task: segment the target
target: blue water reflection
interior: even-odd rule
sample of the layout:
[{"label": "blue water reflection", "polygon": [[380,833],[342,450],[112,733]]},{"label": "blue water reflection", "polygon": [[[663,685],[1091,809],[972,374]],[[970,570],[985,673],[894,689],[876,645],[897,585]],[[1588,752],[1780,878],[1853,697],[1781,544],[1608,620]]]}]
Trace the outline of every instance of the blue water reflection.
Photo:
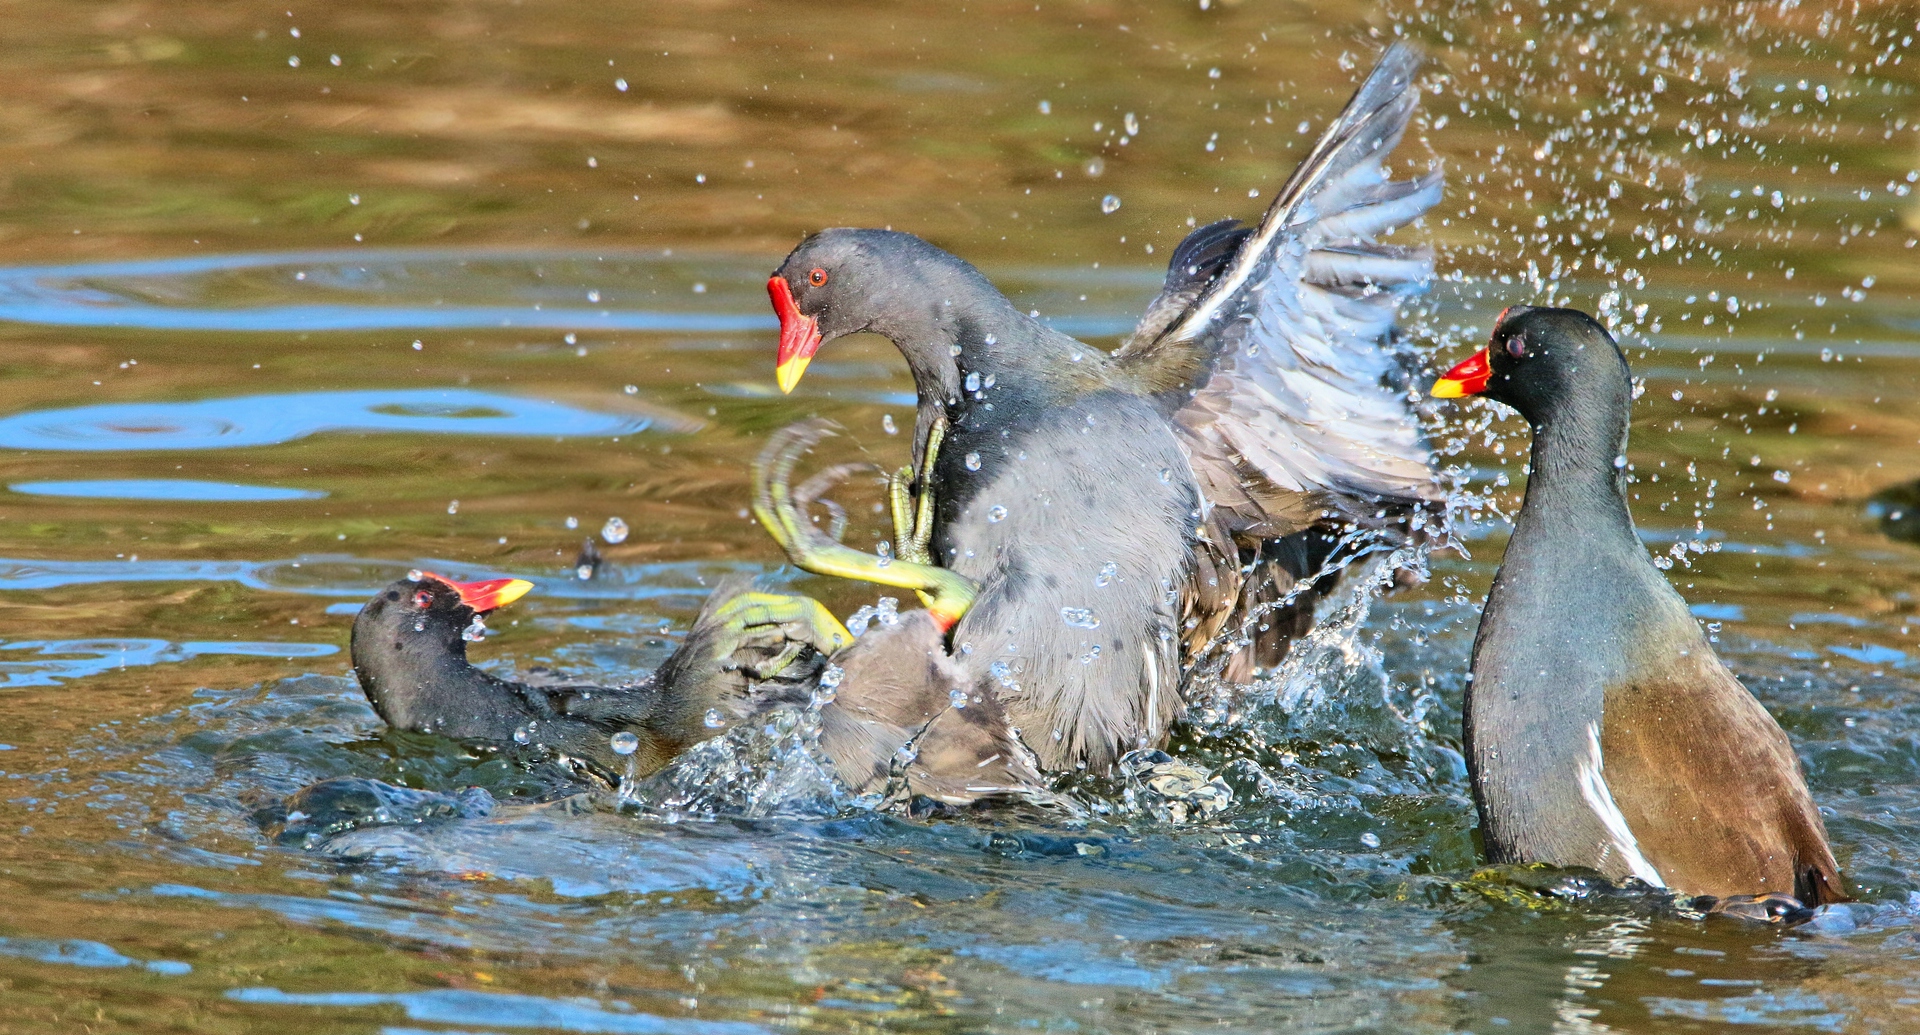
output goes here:
[{"label": "blue water reflection", "polygon": [[92,499],[114,499],[211,502],[271,502],[321,499],[328,495],[325,491],[183,479],[108,479],[102,480],[18,482],[7,486],[12,492],[29,495]]},{"label": "blue water reflection", "polygon": [[[540,598],[580,600],[697,600],[705,597],[722,577],[734,574],[762,575],[765,569],[746,562],[704,561],[639,564],[603,564],[592,581],[579,581],[570,571],[514,571],[443,558],[379,559],[330,554],[269,561],[168,559],[80,561],[0,558],[0,592],[50,590],[68,586],[124,583],[227,582],[257,590],[339,598],[354,602],[354,610],[377,589],[415,569],[431,571],[462,581],[507,575],[532,581]],[[775,576],[769,584],[783,584],[786,576]]]},{"label": "blue water reflection", "polygon": [[648,418],[594,412],[558,403],[463,389],[381,389],[258,395],[179,402],[129,402],[20,413],[0,419],[0,448],[70,451],[175,450],[248,447],[280,444],[328,431],[397,432],[491,436],[590,437],[629,435],[651,424]]},{"label": "blue water reflection", "polygon": [[774,1030],[752,1023],[673,1018],[634,1012],[618,1002],[604,1007],[587,1000],[561,1000],[529,995],[446,988],[402,993],[291,993],[268,987],[230,989],[226,997],[241,1003],[356,1008],[385,1005],[401,1006],[409,1020],[446,1024],[478,1024],[496,1027],[535,1028],[614,1035],[764,1035]]},{"label": "blue water reflection", "polygon": [[[763,291],[767,270],[777,258],[701,255],[672,258],[672,252],[605,251],[590,254],[478,249],[382,249],[326,252],[262,253],[0,268],[0,322],[77,327],[117,327],[185,331],[287,332],[520,329],[702,333],[772,332],[778,328]],[[1048,309],[1047,322],[1066,333],[1084,336],[1119,335],[1133,328],[1134,312],[1160,278],[1157,269],[1095,271],[1060,269],[1009,271],[1025,290],[1013,294]],[[1117,311],[1100,299],[1090,306],[1072,304],[1089,290],[1125,297]]]},{"label": "blue water reflection", "polygon": [[[175,644],[165,640],[137,638],[121,639],[0,641],[0,689],[55,685],[113,670],[187,661],[207,656],[238,656],[288,659],[328,657],[341,651],[334,644],[236,641],[198,641]],[[17,661],[13,652],[28,652]]]},{"label": "blue water reflection", "polygon": [[[46,325],[244,332],[521,328],[676,332],[737,332],[773,330],[778,326],[762,295],[753,309],[740,304],[733,313],[630,307],[633,298],[694,297],[690,289],[673,290],[673,276],[654,273],[665,257],[658,253],[561,254],[520,251],[456,250],[371,250],[367,251],[243,254],[0,269],[0,321]],[[725,279],[757,289],[766,276],[757,262]]]},{"label": "blue water reflection", "polygon": [[101,942],[78,939],[48,939],[0,937],[0,955],[31,960],[36,962],[94,968],[140,967],[165,976],[176,976],[192,972],[191,965],[180,961],[164,960],[142,961],[127,956]]}]

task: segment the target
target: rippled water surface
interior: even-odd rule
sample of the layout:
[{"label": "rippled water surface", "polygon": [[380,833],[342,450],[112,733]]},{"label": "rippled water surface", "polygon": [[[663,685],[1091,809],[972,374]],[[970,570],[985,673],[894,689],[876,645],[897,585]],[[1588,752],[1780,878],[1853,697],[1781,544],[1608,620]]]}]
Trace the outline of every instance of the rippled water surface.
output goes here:
[{"label": "rippled water surface", "polygon": [[[1920,479],[1917,25],[1912,4],[1573,2],[858,4],[78,5],[21,0],[0,50],[0,454],[0,999],[0,1031],[760,1032],[765,1031],[1920,1031],[1920,682],[1913,587]],[[1505,303],[1554,299],[1610,314],[1646,383],[1632,431],[1637,520],[1729,660],[1794,737],[1860,905],[1793,932],[1698,920],[1561,874],[1481,869],[1459,745],[1459,700],[1470,637],[1522,483],[1518,422],[1483,404],[1433,410],[1434,440],[1476,501],[1424,587],[1349,601],[1244,715],[1212,716],[1176,745],[1233,792],[1228,809],[1184,822],[1143,786],[1075,785],[1083,816],[1024,810],[928,823],[832,805],[779,728],[716,744],[623,811],[545,771],[381,727],[347,674],[347,628],[360,601],[408,567],[536,581],[475,653],[501,672],[541,665],[612,679],[655,666],[720,576],[768,572],[848,613],[872,595],[789,572],[746,514],[746,462],[770,430],[812,412],[843,423],[833,457],[902,461],[914,397],[899,355],[873,338],[834,342],[791,398],[774,389],[764,275],[805,231],[844,224],[909,228],[975,260],[1023,306],[1100,343],[1127,329],[1190,221],[1257,214],[1387,37],[1417,37],[1434,55],[1423,116],[1396,161],[1446,164],[1447,200],[1405,238],[1434,244],[1443,280],[1411,321],[1430,370],[1465,355]],[[331,776],[366,776],[427,793],[390,801],[392,824],[308,837],[286,825],[286,796]],[[733,818],[691,818],[683,806],[745,793],[710,776],[759,753],[783,758]],[[572,575],[581,542],[617,515],[632,529],[591,582]],[[859,488],[850,542],[877,538],[876,490]]]}]

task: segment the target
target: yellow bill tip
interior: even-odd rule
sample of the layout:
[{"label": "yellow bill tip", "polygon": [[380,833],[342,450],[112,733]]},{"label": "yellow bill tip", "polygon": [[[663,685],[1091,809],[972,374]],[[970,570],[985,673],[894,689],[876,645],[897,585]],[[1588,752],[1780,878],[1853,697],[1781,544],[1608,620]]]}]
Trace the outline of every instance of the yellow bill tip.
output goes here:
[{"label": "yellow bill tip", "polygon": [[496,596],[497,606],[504,606],[518,600],[534,588],[534,584],[528,580],[518,579],[511,579],[497,591]]},{"label": "yellow bill tip", "polygon": [[1442,399],[1464,398],[1467,394],[1463,382],[1450,378],[1441,378],[1434,383],[1431,390],[1431,397]]},{"label": "yellow bill tip", "polygon": [[800,381],[803,374],[810,362],[810,357],[796,357],[776,366],[776,381],[783,394],[789,394]]}]

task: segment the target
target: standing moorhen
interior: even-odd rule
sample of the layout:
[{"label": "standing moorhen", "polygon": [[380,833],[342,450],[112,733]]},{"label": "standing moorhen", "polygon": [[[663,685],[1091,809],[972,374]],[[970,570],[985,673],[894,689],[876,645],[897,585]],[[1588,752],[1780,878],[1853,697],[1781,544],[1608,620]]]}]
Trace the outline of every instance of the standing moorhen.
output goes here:
[{"label": "standing moorhen", "polygon": [[1046,768],[1107,770],[1122,752],[1159,742],[1183,708],[1182,671],[1236,617],[1261,649],[1235,659],[1229,679],[1276,660],[1295,624],[1263,612],[1287,601],[1296,579],[1316,574],[1336,539],[1355,528],[1380,528],[1380,542],[1403,541],[1411,516],[1437,497],[1427,451],[1383,340],[1391,331],[1399,304],[1432,276],[1430,254],[1379,244],[1375,238],[1422,214],[1441,195],[1438,172],[1410,182],[1387,180],[1382,164],[1400,139],[1417,100],[1417,51],[1393,45],[1251,231],[1228,221],[1199,229],[1176,249],[1165,286],[1132,336],[1110,356],[1021,313],[969,264],[905,232],[826,230],[801,243],[768,282],[781,325],[777,381],[790,391],[824,341],[861,330],[886,335],[904,353],[920,398],[915,447],[920,507],[905,503],[907,471],[894,484],[896,527],[906,529],[891,559],[801,537],[805,519],[780,499],[761,500],[756,513],[800,568],[918,590],[942,623],[977,695],[996,696]]},{"label": "standing moorhen", "polygon": [[1625,456],[1632,385],[1625,358],[1604,328],[1579,310],[1514,306],[1497,319],[1490,346],[1451,370],[1432,387],[1437,398],[1480,394],[1515,408],[1533,428],[1534,444],[1524,502],[1477,631],[1465,707],[1467,761],[1488,853],[1494,861],[1589,867],[1615,880],[1632,877],[1686,896],[1793,896],[1806,906],[1845,900],[1842,879],[1790,743],[1780,727],[1714,653],[1684,601],[1650,560],[1636,535],[1625,496]]},{"label": "standing moorhen", "polygon": [[379,716],[393,727],[505,748],[517,742],[609,784],[655,773],[686,748],[774,707],[820,704],[820,745],[843,785],[855,795],[888,788],[902,796],[961,806],[985,798],[1047,798],[1031,758],[1011,737],[994,702],[956,709],[951,694],[960,677],[946,653],[940,628],[925,611],[883,616],[857,643],[839,622],[809,597],[755,591],[743,580],[730,580],[714,591],[681,644],[650,677],[629,685],[511,682],[478,670],[467,661],[465,646],[485,629],[481,617],[523,595],[532,584],[514,578],[462,583],[418,571],[376,593],[354,621],[351,651],[358,680]]}]

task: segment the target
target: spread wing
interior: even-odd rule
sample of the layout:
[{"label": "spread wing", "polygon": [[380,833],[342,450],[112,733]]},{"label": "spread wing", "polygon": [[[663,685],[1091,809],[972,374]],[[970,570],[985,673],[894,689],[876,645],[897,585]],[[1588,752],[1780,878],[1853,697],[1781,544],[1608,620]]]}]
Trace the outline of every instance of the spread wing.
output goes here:
[{"label": "spread wing", "polygon": [[1432,279],[1431,253],[1379,243],[1377,237],[1419,216],[1441,197],[1439,171],[1414,180],[1389,180],[1381,166],[1400,140],[1416,104],[1419,51],[1404,43],[1390,47],[1251,232],[1221,223],[1199,229],[1177,250],[1166,288],[1116,358],[1167,402],[1191,456],[1202,489],[1238,539],[1273,539],[1306,529],[1332,508],[1353,522],[1375,523],[1389,511],[1435,497],[1428,450],[1404,390],[1395,387],[1400,365],[1386,346],[1401,303]]},{"label": "spread wing", "polygon": [[1333,587],[1317,573],[1338,569],[1355,550],[1341,534],[1356,524],[1400,533],[1411,510],[1440,496],[1390,342],[1398,308],[1432,279],[1432,255],[1377,240],[1435,205],[1442,191],[1439,171],[1411,180],[1391,181],[1382,167],[1404,133],[1419,96],[1414,77],[1422,58],[1409,44],[1391,46],[1252,229],[1227,221],[1196,229],[1175,251],[1164,288],[1114,358],[1169,411],[1210,509],[1200,528],[1194,575],[1181,590],[1188,662],[1224,644],[1223,676],[1238,683],[1279,662],[1291,641],[1311,626],[1314,602]]}]

